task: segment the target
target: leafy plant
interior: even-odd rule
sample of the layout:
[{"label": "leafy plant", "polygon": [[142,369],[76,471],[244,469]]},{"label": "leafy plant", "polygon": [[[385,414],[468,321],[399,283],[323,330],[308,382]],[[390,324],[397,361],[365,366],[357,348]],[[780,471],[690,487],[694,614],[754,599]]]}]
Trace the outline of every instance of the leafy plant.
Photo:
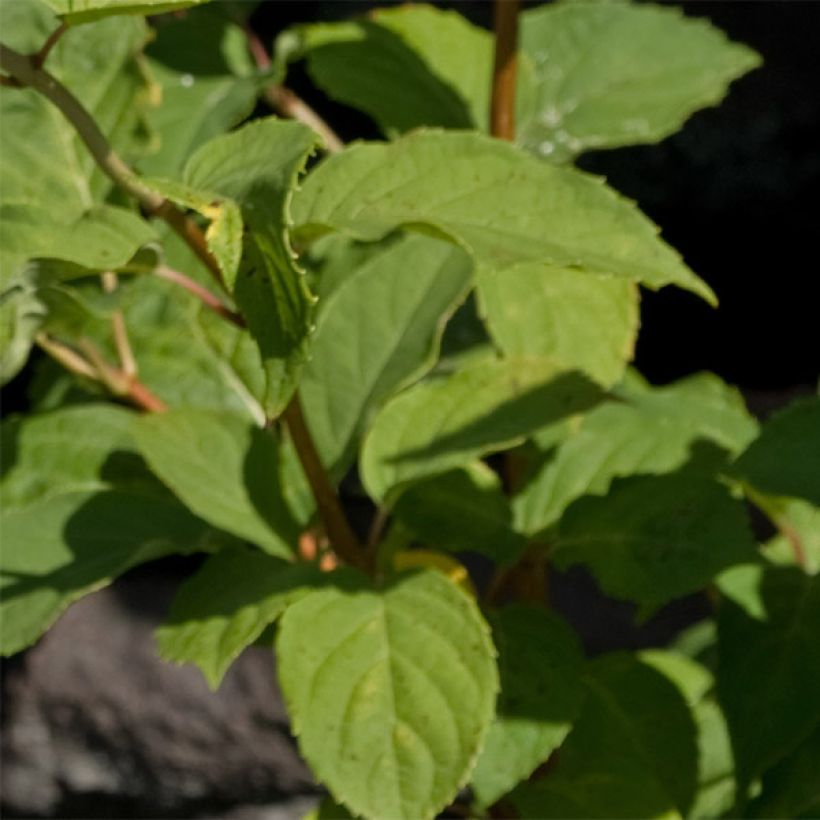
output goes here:
[{"label": "leafy plant", "polygon": [[[209,555],[180,591],[157,642],[165,660],[197,664],[214,688],[243,648],[275,636],[279,679],[302,753],[335,800],[318,809],[319,817],[430,818],[446,808],[475,817],[629,817],[810,816],[820,810],[816,763],[820,725],[820,399],[803,399],[759,428],[736,391],[707,373],[655,388],[629,367],[639,326],[639,288],[682,287],[714,304],[715,296],[633,203],[571,163],[584,150],[661,140],[760,62],[756,53],[670,7],[563,1],[517,14],[516,2],[496,3],[496,36],[427,4],[392,7],[347,22],[300,25],[279,36],[271,55],[242,17],[247,8],[168,0],[18,0],[1,4],[2,374],[7,382],[33,357],[32,412],[3,422],[2,649],[8,655],[32,645],[70,603],[136,565],[173,552]],[[689,592],[709,590],[715,614],[667,650],[585,657],[576,634],[547,606],[546,564],[587,567],[606,594],[635,603],[642,618]],[[323,92],[370,115],[387,140],[347,145],[282,82],[298,60]],[[368,535],[352,527],[338,488],[357,474],[374,512]],[[750,503],[769,517],[781,534],[761,547],[748,524]],[[489,584],[469,578],[467,553],[495,566]],[[260,96],[284,117],[250,117]]]}]

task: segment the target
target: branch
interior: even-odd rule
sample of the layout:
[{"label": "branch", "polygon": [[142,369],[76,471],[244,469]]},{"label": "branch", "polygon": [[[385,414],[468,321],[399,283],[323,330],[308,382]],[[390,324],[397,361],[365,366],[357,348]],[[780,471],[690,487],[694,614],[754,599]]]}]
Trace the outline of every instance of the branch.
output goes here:
[{"label": "branch", "polygon": [[[324,119],[293,91],[280,84],[272,84],[263,89],[263,96],[272,108],[283,116],[302,122],[310,127],[321,136],[329,153],[337,153],[344,149],[344,143]],[[266,48],[259,37],[248,25],[243,26],[249,49],[259,69],[266,72],[271,66],[271,60]]]},{"label": "branch", "polygon": [[[118,309],[113,312],[111,316],[112,333],[120,364],[123,373],[130,378],[136,377],[138,370],[137,364],[131,347],[122,311]],[[112,293],[118,288],[118,278],[115,272],[107,271],[101,274],[102,287],[105,293]]]},{"label": "branch", "polygon": [[217,297],[197,282],[188,276],[165,265],[161,265],[153,270],[154,275],[183,288],[200,300],[203,304],[218,315],[240,328],[244,329],[246,324],[242,316],[229,308]]},{"label": "branch", "polygon": [[515,137],[515,107],[517,64],[517,44],[519,0],[494,0],[494,15],[495,49],[491,104],[490,129],[492,135],[501,139],[512,141]]},{"label": "branch", "polygon": [[282,416],[286,423],[301,463],[317,503],[318,509],[333,549],[344,562],[361,569],[367,569],[366,562],[361,547],[344,514],[339,500],[322,464],[306,424],[297,393],[293,398],[284,411]]},{"label": "branch", "polygon": [[51,51],[62,36],[66,32],[68,27],[66,23],[62,22],[49,36],[41,48],[35,53],[31,55],[31,62],[35,68],[42,68],[42,67]]},{"label": "branch", "polygon": [[227,290],[219,265],[208,249],[205,236],[196,224],[183,212],[170,202],[146,186],[133,171],[115,152],[88,111],[72,93],[52,75],[44,69],[37,67],[32,59],[0,43],[0,66],[19,82],[39,92],[53,103],[70,122],[103,172],[127,193],[137,199],[149,213],[164,219],[186,242],[206,266],[222,288]]}]

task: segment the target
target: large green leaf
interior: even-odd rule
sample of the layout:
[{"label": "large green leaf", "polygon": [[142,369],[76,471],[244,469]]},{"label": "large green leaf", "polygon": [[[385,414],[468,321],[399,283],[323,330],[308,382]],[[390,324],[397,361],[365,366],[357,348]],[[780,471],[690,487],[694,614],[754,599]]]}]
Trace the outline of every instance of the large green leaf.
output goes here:
[{"label": "large green leaf", "polygon": [[521,47],[535,62],[535,116],[521,124],[517,139],[533,151],[554,161],[564,161],[585,150],[658,141],[679,129],[693,112],[721,101],[730,83],[762,62],[753,50],[729,41],[722,32],[705,21],[686,18],[679,9],[646,4],[619,2],[589,3],[567,0],[525,12],[521,19]]},{"label": "large green leaf", "polygon": [[808,500],[816,506],[820,506],[820,396],[797,401],[784,410],[776,414],[763,426],[760,436],[739,457],[733,466],[732,473],[757,490],[767,494],[792,497]]},{"label": "large green leaf", "polygon": [[534,536],[556,523],[567,506],[575,499],[586,494],[604,494],[615,477],[637,473],[662,474],[678,469],[691,460],[703,457],[711,446],[736,453],[755,436],[756,424],[746,410],[740,394],[710,374],[700,374],[661,388],[619,389],[622,401],[602,404],[583,417],[572,427],[552,458],[547,459],[513,501],[518,529]]},{"label": "large green leaf", "polygon": [[156,632],[160,655],[166,660],[181,663],[195,663],[202,671],[212,688],[217,688],[233,660],[260,636],[266,627],[278,618],[288,605],[322,584],[329,577],[312,564],[291,564],[260,552],[244,549],[224,549],[210,557],[202,567],[182,585],[175,598],[168,619]]},{"label": "large green leaf", "polygon": [[200,410],[180,409],[169,412],[141,417],[135,422],[134,433],[138,447],[152,469],[191,509],[216,526],[248,540],[274,555],[288,558],[293,556],[298,535],[298,527],[285,500],[281,484],[277,441],[271,434],[233,415],[209,413]]},{"label": "large green leaf", "polygon": [[639,300],[637,286],[617,278],[579,276],[576,270],[529,263],[516,266],[501,272],[488,272],[478,278],[478,290],[490,333],[501,350],[508,355],[545,355],[586,372],[598,382],[608,387],[621,379],[626,363],[632,359],[639,326]]},{"label": "large green leaf", "polygon": [[[366,18],[337,23],[323,23],[300,26],[284,33],[278,42],[279,50],[291,58],[306,57],[309,73],[314,82],[332,97],[367,112],[388,135],[395,135],[423,125],[484,130],[488,129],[494,40],[487,31],[471,24],[455,12],[441,10],[426,4],[408,4],[397,8],[375,9]],[[530,96],[532,68],[528,59],[519,72],[519,112]]]},{"label": "large green leaf", "polygon": [[498,649],[501,690],[497,705],[497,716],[491,727],[471,781],[472,789],[480,806],[489,806],[530,775],[564,741],[581,709],[585,686],[581,678],[583,658],[576,636],[560,619],[542,609],[520,603],[502,609],[491,616],[494,641]]},{"label": "large green leaf", "polygon": [[76,24],[83,23],[114,15],[142,15],[157,14],[180,10],[209,0],[45,0],[54,12],[70,24]]},{"label": "large green leaf", "polygon": [[289,200],[297,178],[316,144],[314,132],[299,123],[268,118],[255,121],[231,133],[214,139],[202,146],[186,164],[183,182],[193,191],[210,192],[235,200],[241,208],[247,231],[242,262],[233,287],[233,294],[259,347],[265,370],[266,384],[263,406],[269,416],[277,415],[284,407],[294,391],[307,351],[307,343],[313,319],[313,298],[304,281],[304,274],[297,266],[288,240]]},{"label": "large green leaf", "polygon": [[669,601],[705,587],[718,572],[732,565],[753,560],[757,550],[742,501],[732,498],[725,485],[709,477],[683,471],[663,476],[641,476],[614,481],[606,497],[588,496],[575,501],[564,514],[559,524],[553,556],[554,563],[561,568],[581,562],[590,569],[606,593],[638,603],[643,614],[648,614]]},{"label": "large green leaf", "polygon": [[657,229],[635,206],[612,191],[601,180],[572,169],[546,164],[510,145],[475,133],[420,131],[390,143],[358,144],[328,159],[310,174],[294,199],[293,212],[297,235],[305,239],[333,230],[370,242],[402,226],[438,232],[460,244],[473,255],[479,272],[502,271],[526,261],[591,273],[618,276],[656,289],[673,283],[714,301],[711,290],[687,268],[677,253],[659,239]]},{"label": "large green leaf", "polygon": [[734,569],[720,576],[719,587],[723,594],[718,617],[719,638],[718,695],[729,725],[741,789],[747,788],[755,778],[786,755],[809,736],[820,720],[820,656],[817,651],[817,636],[820,623],[820,577],[807,575],[796,568],[754,565]]},{"label": "large green leaf", "polygon": [[471,282],[472,265],[468,256],[450,243],[416,234],[404,236],[373,247],[361,264],[345,270],[346,275],[327,296],[320,276],[317,326],[312,340],[310,360],[300,383],[300,393],[307,421],[322,460],[336,477],[340,477],[354,458],[358,439],[375,411],[391,394],[421,377],[434,363],[445,322],[465,296]]},{"label": "large green leaf", "polygon": [[2,653],[11,654],[34,642],[72,601],[103,585],[132,566],[170,552],[188,552],[209,547],[213,531],[172,498],[152,477],[135,451],[128,435],[133,414],[111,406],[84,406],[8,422],[3,425],[3,506],[0,524],[4,538],[0,564]]},{"label": "large green leaf", "polygon": [[358,815],[416,820],[431,818],[452,800],[468,778],[493,715],[498,678],[489,631],[474,600],[436,570],[403,575],[379,591],[361,582],[311,593],[289,607],[282,618],[277,643],[280,681],[303,755],[335,797]]},{"label": "large green leaf", "polygon": [[159,141],[158,149],[139,163],[142,173],[154,176],[178,176],[191,153],[211,138],[225,132],[246,118],[252,111],[261,82],[249,55],[246,36],[239,25],[229,20],[222,10],[206,6],[189,10],[183,19],[167,20],[157,27],[156,37],[146,49],[147,66],[161,93],[161,103],[148,112],[148,121]]},{"label": "large green leaf", "polygon": [[426,545],[454,551],[474,551],[484,554],[500,565],[515,563],[526,547],[528,541],[513,529],[511,507],[496,473],[479,460],[460,468],[412,484],[403,490],[393,508],[394,515]]},{"label": "large green leaf", "polygon": [[433,379],[410,388],[388,402],[377,416],[364,444],[360,465],[364,484],[374,498],[383,498],[389,490],[409,481],[441,473],[464,465],[478,456],[510,446],[529,433],[567,416],[587,409],[601,399],[601,391],[580,373],[561,371],[549,360],[534,357],[481,362],[445,378]]},{"label": "large green leaf", "polygon": [[586,695],[581,714],[563,745],[553,770],[544,778],[521,786],[513,792],[512,799],[522,816],[543,818],[636,817],[678,817],[686,813],[695,792],[697,771],[697,756],[695,726],[686,702],[675,686],[661,673],[625,653],[603,657],[590,663],[586,677]]}]

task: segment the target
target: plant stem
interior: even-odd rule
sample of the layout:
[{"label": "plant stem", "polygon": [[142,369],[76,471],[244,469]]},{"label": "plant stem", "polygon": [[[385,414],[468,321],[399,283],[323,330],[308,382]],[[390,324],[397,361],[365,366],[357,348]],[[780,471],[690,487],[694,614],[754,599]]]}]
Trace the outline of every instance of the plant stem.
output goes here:
[{"label": "plant stem", "polygon": [[[297,120],[309,126],[322,137],[328,152],[337,153],[344,149],[344,143],[323,118],[293,91],[281,84],[271,84],[263,90],[264,98],[273,109],[283,116]],[[271,59],[266,48],[256,33],[248,26],[244,26],[249,49],[259,69],[266,72],[271,66]]]},{"label": "plant stem", "polygon": [[228,308],[220,299],[187,275],[164,265],[160,265],[152,271],[156,276],[183,288],[200,300],[204,305],[218,315],[240,328],[245,328],[246,324],[242,316]]},{"label": "plant stem", "polygon": [[492,87],[490,129],[492,135],[498,138],[511,141],[515,138],[515,105],[517,70],[517,45],[519,0],[494,0],[495,52]]},{"label": "plant stem", "polygon": [[146,186],[126,163],[117,155],[88,111],[69,90],[46,70],[35,65],[32,59],[0,43],[0,66],[19,82],[39,92],[53,103],[69,121],[85,144],[100,168],[121,188],[139,201],[148,212],[165,220],[186,242],[206,266],[220,286],[227,292],[227,288],[218,264],[208,249],[205,236],[196,224],[172,203]]},{"label": "plant stem", "polygon": [[[123,373],[130,378],[135,377],[139,371],[130,343],[123,315],[121,310],[115,310],[111,317],[112,333],[120,364]],[[118,278],[114,272],[108,271],[101,275],[102,286],[105,293],[112,293],[118,288]]]},{"label": "plant stem", "polygon": [[335,491],[321,462],[306,424],[297,393],[285,409],[283,415],[301,463],[316,500],[318,509],[332,547],[341,559],[352,566],[367,569],[364,553],[345,516]]},{"label": "plant stem", "polygon": [[31,55],[31,61],[36,68],[41,68],[45,62],[52,49],[67,30],[67,24],[63,21],[49,36],[41,48],[35,54]]}]

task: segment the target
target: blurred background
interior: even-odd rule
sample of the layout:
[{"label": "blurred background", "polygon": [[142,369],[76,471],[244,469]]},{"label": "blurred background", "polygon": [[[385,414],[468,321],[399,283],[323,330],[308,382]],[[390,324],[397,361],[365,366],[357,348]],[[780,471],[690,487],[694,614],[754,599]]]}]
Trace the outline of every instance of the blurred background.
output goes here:
[{"label": "blurred background", "polygon": [[[742,389],[752,410],[762,418],[797,395],[815,391],[820,361],[820,305],[817,300],[820,168],[820,56],[816,36],[820,23],[819,2],[727,2],[683,2],[686,14],[709,18],[732,38],[749,44],[764,57],[764,66],[736,83],[722,106],[695,114],[680,133],[658,145],[585,154],[578,163],[638,202],[695,271],[715,289],[722,303],[718,311],[676,288],[643,295],[643,324],[635,364],[653,383],[660,384],[700,370],[711,370]],[[220,817],[247,820],[282,820],[301,816],[315,804],[319,791],[293,748],[282,704],[273,690],[274,664],[268,649],[252,648],[239,659],[216,694],[210,693],[197,669],[166,666],[155,658],[152,632],[167,610],[174,589],[197,559],[168,559],[139,569],[73,607],[37,646],[4,664],[2,672],[2,809],[5,817],[124,818]],[[680,628],[706,610],[697,598],[676,603],[639,628],[629,605],[603,601],[582,570],[553,578],[553,604],[574,623],[592,653],[614,648],[663,645]],[[345,18],[386,2],[262,2],[249,21],[266,42],[292,23]],[[313,88],[298,65],[286,81],[333,125],[344,139],[379,136],[368,118],[329,100]],[[31,368],[2,391],[4,414],[26,409]],[[491,27],[490,2],[434,3],[458,11],[477,24]]]}]

